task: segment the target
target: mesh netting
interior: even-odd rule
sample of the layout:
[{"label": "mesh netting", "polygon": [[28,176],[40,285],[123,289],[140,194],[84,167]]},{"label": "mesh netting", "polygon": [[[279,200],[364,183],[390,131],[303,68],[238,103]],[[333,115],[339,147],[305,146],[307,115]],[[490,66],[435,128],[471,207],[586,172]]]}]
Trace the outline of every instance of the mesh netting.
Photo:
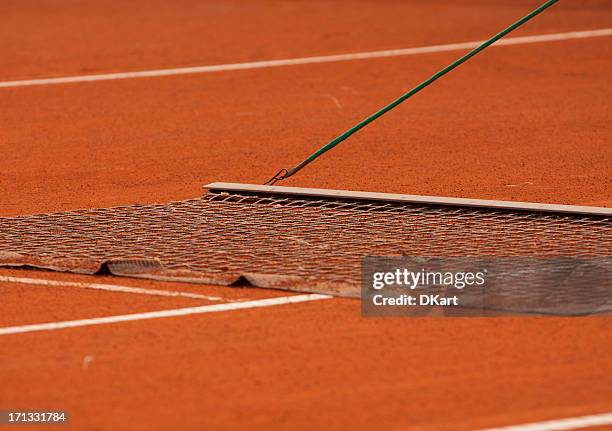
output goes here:
[{"label": "mesh netting", "polygon": [[117,275],[229,285],[244,279],[257,286],[358,296],[359,292],[361,258],[368,255],[391,256],[497,256],[577,257],[582,258],[610,256],[612,248],[612,221],[610,217],[550,213],[391,202],[272,195],[236,192],[209,192],[201,198],[162,205],[139,205],[5,218],[0,218],[0,265],[27,266],[92,274],[105,269]]}]

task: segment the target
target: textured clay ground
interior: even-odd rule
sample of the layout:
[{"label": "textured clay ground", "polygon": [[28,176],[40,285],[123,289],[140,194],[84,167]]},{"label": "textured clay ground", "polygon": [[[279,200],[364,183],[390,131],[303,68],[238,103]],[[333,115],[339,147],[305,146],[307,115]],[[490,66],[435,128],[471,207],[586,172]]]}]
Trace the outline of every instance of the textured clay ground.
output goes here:
[{"label": "textured clay ground", "polygon": [[[612,404],[612,320],[607,318],[363,319],[356,300],[336,299],[301,304],[0,337],[0,409],[67,409],[75,429],[387,429],[460,430],[606,412]],[[457,51],[403,57],[182,76],[0,89],[0,216],[176,200],[200,195],[202,185],[214,181],[262,183],[281,167],[292,166],[322,144],[459,56]],[[612,50],[609,37],[492,48],[337,148],[282,185],[604,206],[612,206],[611,92]],[[0,16],[9,17],[0,28],[0,81],[299,57],[482,40],[538,5],[540,1],[336,2],[213,1],[137,2],[128,3],[21,0],[1,3]],[[199,305],[204,301],[3,283],[0,287],[0,327]],[[516,36],[606,28],[612,21],[610,1],[563,1],[518,32]],[[0,275],[100,282],[212,294],[229,298],[262,298],[279,294],[265,291],[56,274],[3,269]]]}]

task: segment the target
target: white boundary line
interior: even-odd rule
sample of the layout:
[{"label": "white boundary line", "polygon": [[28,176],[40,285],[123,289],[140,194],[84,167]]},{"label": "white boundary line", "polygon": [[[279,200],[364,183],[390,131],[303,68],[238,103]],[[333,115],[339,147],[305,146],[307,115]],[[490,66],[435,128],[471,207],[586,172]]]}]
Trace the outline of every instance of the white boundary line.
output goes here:
[{"label": "white boundary line", "polygon": [[31,332],[45,331],[86,326],[101,325],[122,322],[164,318],[209,313],[245,309],[266,307],[278,305],[305,302],[332,298],[332,296],[317,294],[306,294],[293,296],[272,298],[248,301],[219,304],[201,306],[157,311],[86,319],[17,326],[0,328],[0,336]]},{"label": "white boundary line", "polygon": [[532,423],[527,424],[485,429],[479,431],[560,431],[571,430],[589,427],[608,425],[612,424],[612,413],[605,413],[603,414],[593,415],[570,418]]},{"label": "white boundary line", "polygon": [[[288,59],[270,60],[202,66],[139,71],[63,77],[20,80],[0,82],[0,88],[18,87],[38,85],[46,85],[139,78],[208,73],[226,71],[244,70],[309,64],[347,61],[388,57],[392,57],[472,49],[483,43],[485,41],[475,41],[471,42],[457,43],[399,49],[307,57]],[[491,46],[503,46],[587,38],[607,36],[612,35],[612,28],[592,30],[505,38]]]},{"label": "white boundary line", "polygon": [[0,282],[46,286],[69,287],[74,287],[107,291],[116,292],[169,297],[181,297],[214,301],[223,301],[224,298],[199,294],[186,292],[162,290],[158,289],[150,289],[108,284],[72,282],[64,281],[58,281],[43,279],[3,276],[0,276]]}]

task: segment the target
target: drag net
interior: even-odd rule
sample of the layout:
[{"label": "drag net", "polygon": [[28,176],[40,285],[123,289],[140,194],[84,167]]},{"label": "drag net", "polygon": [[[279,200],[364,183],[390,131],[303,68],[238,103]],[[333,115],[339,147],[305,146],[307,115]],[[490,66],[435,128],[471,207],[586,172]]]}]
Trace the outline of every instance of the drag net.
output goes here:
[{"label": "drag net", "polygon": [[257,286],[355,296],[359,295],[361,259],[366,256],[447,256],[564,257],[589,258],[610,256],[612,248],[612,221],[610,217],[478,208],[467,208],[437,205],[304,197],[235,192],[208,192],[202,198],[159,205],[138,205],[27,216],[0,218],[0,265],[33,267],[90,274],[106,271],[119,275],[229,285],[244,281]]}]

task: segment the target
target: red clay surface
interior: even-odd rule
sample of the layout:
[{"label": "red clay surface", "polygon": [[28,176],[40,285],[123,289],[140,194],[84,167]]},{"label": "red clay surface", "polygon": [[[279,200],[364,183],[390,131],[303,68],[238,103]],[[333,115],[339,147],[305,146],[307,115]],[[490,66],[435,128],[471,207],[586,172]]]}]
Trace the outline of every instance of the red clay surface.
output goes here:
[{"label": "red clay surface", "polygon": [[[67,408],[75,429],[423,429],[459,430],[608,412],[612,403],[612,321],[608,318],[558,319],[361,319],[358,301],[334,299],[301,304],[0,337],[0,409]],[[0,216],[182,199],[201,194],[201,185],[214,181],[262,183],[280,168],[295,164],[325,142],[457,57],[458,51],[405,57],[186,76],[0,89]],[[283,185],[607,206],[612,206],[612,161],[609,77],[612,71],[610,37],[492,48],[340,146]],[[450,43],[483,39],[538,5],[539,1],[358,2],[354,4],[318,2],[135,2],[120,7],[111,2],[3,1],[0,14],[9,20],[0,29],[0,80],[226,63]],[[0,287],[0,326],[199,305],[200,301],[2,283]],[[612,21],[612,4],[608,1],[563,1],[515,35],[539,34],[606,28]],[[81,280],[166,289],[170,284],[97,277],[75,277]],[[234,290],[184,284],[181,290],[232,297]],[[2,270],[0,275],[42,277],[42,272]],[[241,290],[242,298],[259,298],[279,293]],[[74,280],[73,276],[52,273],[46,279]]]}]

